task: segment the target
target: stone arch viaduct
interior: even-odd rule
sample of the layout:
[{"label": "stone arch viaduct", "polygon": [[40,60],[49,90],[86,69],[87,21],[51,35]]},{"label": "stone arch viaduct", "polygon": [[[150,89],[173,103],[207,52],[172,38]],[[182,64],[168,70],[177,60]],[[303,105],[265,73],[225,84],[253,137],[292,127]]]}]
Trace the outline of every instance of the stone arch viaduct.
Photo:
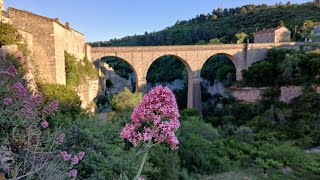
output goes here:
[{"label": "stone arch viaduct", "polygon": [[91,60],[100,62],[101,58],[106,57],[117,57],[129,63],[135,73],[137,80],[136,89],[141,92],[145,92],[147,74],[151,64],[159,58],[166,55],[171,55],[176,57],[183,62],[188,72],[188,108],[194,108],[201,112],[201,98],[200,73],[203,66],[208,59],[214,55],[222,54],[231,59],[236,69],[236,76],[237,80],[241,80],[243,76],[241,72],[251,66],[255,62],[260,61],[264,59],[269,49],[274,48],[284,48],[297,49],[304,44],[298,43],[270,43],[266,44],[228,44],[206,45],[195,45],[173,46],[164,46],[118,47],[93,47],[91,50]]}]

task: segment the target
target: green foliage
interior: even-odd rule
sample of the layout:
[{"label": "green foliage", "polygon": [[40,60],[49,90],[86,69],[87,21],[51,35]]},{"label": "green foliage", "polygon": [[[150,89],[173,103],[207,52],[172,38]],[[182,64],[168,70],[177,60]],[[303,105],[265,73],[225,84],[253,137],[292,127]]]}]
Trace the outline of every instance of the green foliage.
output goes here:
[{"label": "green foliage", "polygon": [[81,75],[79,70],[77,61],[75,56],[72,55],[65,51],[65,65],[66,77],[66,81],[68,86],[76,87],[76,86],[80,85],[81,81]]},{"label": "green foliage", "polygon": [[[171,82],[177,79],[187,79],[187,70],[184,64],[177,58],[173,56],[163,56],[155,61],[150,67],[148,71],[147,78],[148,82],[153,84],[157,82]],[[173,69],[171,70],[168,69]]]},{"label": "green foliage", "polygon": [[263,61],[258,62],[253,64],[248,70],[244,70],[243,73],[244,84],[247,86],[260,87],[271,86],[294,85],[302,85],[314,83],[318,83],[320,78],[319,73],[318,67],[320,63],[320,56],[316,49],[310,52],[296,51],[285,49],[273,49],[268,52],[267,58]]},{"label": "green foliage", "polygon": [[246,33],[242,32],[235,34],[235,38],[237,39],[237,44],[245,43],[244,42],[244,41],[247,37],[248,35]]},{"label": "green foliage", "polygon": [[81,108],[81,102],[80,98],[75,90],[71,87],[63,85],[55,84],[38,84],[39,91],[42,93],[46,102],[50,102],[54,100],[58,100],[59,102],[59,108],[61,112],[66,113],[68,112],[73,113],[79,113]]},{"label": "green foliage", "polygon": [[[128,149],[126,142],[120,138],[119,133],[123,127],[123,122],[127,122],[128,115],[126,112],[126,117],[117,117],[121,119],[116,119],[107,122],[95,119],[90,119],[86,116],[78,116],[65,130],[67,139],[66,140],[66,147],[73,148],[71,149],[86,151],[86,156],[82,162],[78,167],[78,179],[118,179],[123,172],[130,177],[134,177],[135,173],[138,169],[137,163],[138,165],[141,161],[141,156],[137,156],[138,148]],[[145,174],[150,174],[150,172],[158,172],[147,163],[144,169]]]},{"label": "green foliage", "polygon": [[11,24],[7,23],[0,22],[0,35],[1,33],[0,40],[0,47],[6,45],[18,44],[21,40],[22,37],[21,36],[18,32]]},{"label": "green foliage", "polygon": [[274,80],[274,76],[276,73],[275,66],[274,68],[273,64],[267,61],[261,61],[261,62],[253,64],[253,65],[249,67],[249,70],[244,70],[243,73],[243,78],[246,86],[263,87],[267,86],[271,86],[275,83]]},{"label": "green foliage", "polygon": [[199,113],[196,109],[190,108],[186,108],[188,109],[182,109],[184,110],[180,111],[180,119],[182,120],[186,120],[190,117],[200,117]]},{"label": "green foliage", "polygon": [[111,102],[111,106],[117,111],[131,110],[141,102],[142,98],[142,94],[140,93],[132,93],[128,88],[124,88],[126,89],[122,92],[118,94],[113,97],[112,98]]},{"label": "green foliage", "polygon": [[113,68],[117,75],[121,76],[120,77],[128,79],[129,78],[129,74],[133,73],[133,70],[131,66],[125,61],[116,57],[103,57],[101,60],[101,61],[106,63]]},{"label": "green foliage", "polygon": [[84,57],[83,62],[77,62],[77,58],[69,53],[65,51],[65,61],[66,79],[67,85],[72,87],[76,87],[80,85],[81,83],[85,83],[90,79],[97,79],[97,76],[98,72],[96,68],[94,66],[88,59],[87,57]]},{"label": "green foliage", "polygon": [[201,14],[196,17],[189,20],[181,21],[170,27],[158,32],[150,33],[143,35],[137,35],[129,36],[119,39],[113,39],[109,41],[90,43],[94,46],[136,46],[159,45],[178,45],[183,44],[188,45],[195,44],[202,40],[206,42],[212,39],[218,38],[224,43],[229,43],[234,42],[234,35],[240,31],[250,35],[263,28],[273,28],[278,26],[281,20],[285,23],[286,27],[295,33],[295,26],[297,26],[298,34],[296,34],[296,40],[304,41],[302,37],[304,20],[309,20],[315,22],[320,22],[320,12],[318,7],[316,7],[311,3],[305,3],[303,4],[292,4],[284,5],[278,4],[269,6],[265,4],[259,5],[245,5],[241,7],[226,9],[216,9],[207,15]]},{"label": "green foliage", "polygon": [[236,71],[233,63],[230,59],[223,55],[216,55],[207,60],[207,61],[204,65],[201,71],[201,77],[207,80],[212,84],[214,84],[215,80],[216,80],[222,83],[226,86],[229,86],[236,81]]}]

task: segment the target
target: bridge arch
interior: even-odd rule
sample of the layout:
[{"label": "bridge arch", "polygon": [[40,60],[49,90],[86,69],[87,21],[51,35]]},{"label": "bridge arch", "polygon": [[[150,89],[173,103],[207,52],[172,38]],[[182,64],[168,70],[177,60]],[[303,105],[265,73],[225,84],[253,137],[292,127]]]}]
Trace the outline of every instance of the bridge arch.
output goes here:
[{"label": "bridge arch", "polygon": [[148,73],[150,73],[151,66],[157,61],[165,57],[173,57],[175,58],[184,65],[184,67],[187,71],[186,85],[188,89],[187,90],[187,95],[186,99],[187,103],[186,102],[186,107],[190,108],[193,107],[193,101],[192,90],[193,76],[193,72],[189,64],[185,59],[178,55],[167,53],[166,53],[152,57],[152,59],[148,64],[146,67],[145,76],[147,80]]},{"label": "bridge arch", "polygon": [[131,70],[132,70],[135,76],[136,80],[134,87],[135,91],[139,91],[139,89],[138,82],[140,77],[138,75],[137,71],[131,63],[131,62],[122,57],[114,55],[106,55],[99,58],[99,74],[101,74],[101,71],[103,67],[103,63],[109,64],[108,63],[103,61],[103,59],[108,58],[114,58],[119,60],[129,65]]},{"label": "bridge arch", "polygon": [[227,53],[223,53],[223,52],[221,53],[217,53],[213,54],[205,59],[202,63],[200,67],[201,67],[200,72],[204,67],[205,65],[212,57],[221,55],[226,57],[230,59],[232,62],[236,70],[236,80],[242,80],[242,73],[243,67],[241,66],[243,66],[240,59],[237,55],[232,55]]}]

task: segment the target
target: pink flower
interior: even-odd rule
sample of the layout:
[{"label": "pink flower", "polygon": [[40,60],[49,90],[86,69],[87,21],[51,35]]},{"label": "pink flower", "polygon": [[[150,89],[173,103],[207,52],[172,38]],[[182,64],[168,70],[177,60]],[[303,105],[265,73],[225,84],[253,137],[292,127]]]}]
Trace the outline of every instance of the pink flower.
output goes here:
[{"label": "pink flower", "polygon": [[84,158],[85,154],[85,152],[84,151],[80,151],[77,155],[80,161],[81,160]]},{"label": "pink flower", "polygon": [[70,160],[71,159],[71,155],[66,152],[68,151],[62,151],[61,153],[60,151],[60,156],[66,161]]},{"label": "pink flower", "polygon": [[146,180],[144,178],[140,177],[139,176],[138,180]]},{"label": "pink flower", "polygon": [[8,67],[5,71],[1,70],[0,69],[0,74],[3,74],[14,77],[15,76],[17,72],[16,68],[12,65]]},{"label": "pink flower", "polygon": [[55,144],[59,144],[59,145],[63,143],[64,142],[65,134],[63,133],[61,134],[56,138],[55,143]]},{"label": "pink flower", "polygon": [[6,71],[7,73],[8,71],[9,76],[15,76],[17,72],[16,68],[14,68],[16,67],[12,65],[8,67]]},{"label": "pink flower", "polygon": [[49,115],[53,114],[53,113],[58,111],[59,104],[58,100],[56,100],[52,102],[45,107],[44,108],[42,111],[42,114],[45,115]]},{"label": "pink flower", "polygon": [[19,82],[16,83],[12,85],[13,86],[11,87],[17,91],[16,96],[16,97],[20,99],[25,97],[27,93],[27,89]]},{"label": "pink flower", "polygon": [[13,102],[11,98],[4,98],[3,103],[3,104],[7,106],[12,104]]},{"label": "pink flower", "polygon": [[171,90],[167,87],[157,86],[148,93],[144,95],[143,99],[140,105],[135,108],[131,116],[132,124],[126,124],[122,130],[120,134],[121,138],[126,139],[131,142],[135,146],[142,142],[147,142],[151,140],[155,142],[164,142],[168,143],[173,150],[177,149],[179,142],[176,136],[175,137],[175,133],[180,126],[178,108],[175,97]]},{"label": "pink flower", "polygon": [[47,128],[49,124],[48,123],[48,122],[44,120],[45,121],[41,122],[41,126],[44,128]]},{"label": "pink flower", "polygon": [[71,171],[67,173],[67,176],[73,179],[77,176],[77,172],[78,173],[76,169],[72,169]]},{"label": "pink flower", "polygon": [[75,165],[79,163],[79,159],[77,155],[75,155],[71,160],[72,164]]}]

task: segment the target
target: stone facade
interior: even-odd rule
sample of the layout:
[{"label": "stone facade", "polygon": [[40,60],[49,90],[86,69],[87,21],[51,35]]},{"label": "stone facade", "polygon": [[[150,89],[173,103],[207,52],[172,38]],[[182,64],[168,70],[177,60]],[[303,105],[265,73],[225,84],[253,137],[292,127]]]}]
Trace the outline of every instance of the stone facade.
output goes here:
[{"label": "stone facade", "polygon": [[290,42],[291,38],[291,31],[285,27],[279,27],[277,28],[266,29],[256,32],[254,35],[254,43],[275,43],[286,42]]},{"label": "stone facade", "polygon": [[9,8],[8,13],[10,20],[14,27],[20,30],[28,32],[33,35],[33,61],[38,73],[39,80],[43,82],[50,83],[66,84],[64,52],[65,50],[74,55],[81,60],[85,55],[85,44],[84,35],[70,28],[70,24],[66,22],[66,25],[61,24],[58,19],[53,19],[38,15],[25,11],[13,8]]}]

